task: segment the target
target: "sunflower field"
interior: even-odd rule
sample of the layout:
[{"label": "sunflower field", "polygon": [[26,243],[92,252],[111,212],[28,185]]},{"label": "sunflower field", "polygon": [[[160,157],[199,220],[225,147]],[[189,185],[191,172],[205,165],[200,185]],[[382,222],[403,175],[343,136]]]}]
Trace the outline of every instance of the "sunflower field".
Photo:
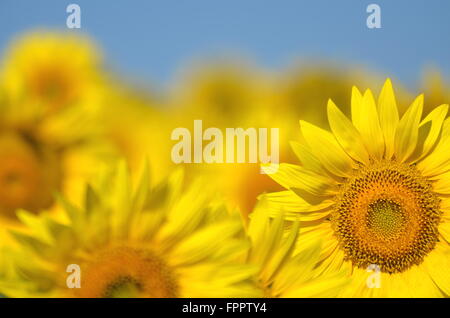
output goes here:
[{"label": "sunflower field", "polygon": [[[99,297],[154,298],[225,298],[450,297],[450,121],[449,117],[450,85],[438,70],[424,74],[420,90],[414,90],[397,80],[358,67],[328,62],[299,63],[275,72],[241,58],[218,58],[192,63],[164,89],[139,84],[104,62],[107,55],[96,41],[82,33],[38,29],[15,36],[4,50],[0,66],[0,296],[10,298],[95,298]],[[228,128],[277,128],[277,148],[268,149],[272,159],[276,150],[278,162],[254,160],[220,160],[234,158],[237,146],[228,147]],[[184,148],[174,131],[180,127],[192,132]],[[173,160],[181,152],[189,160]],[[195,126],[199,120],[203,126],[199,132]]]}]

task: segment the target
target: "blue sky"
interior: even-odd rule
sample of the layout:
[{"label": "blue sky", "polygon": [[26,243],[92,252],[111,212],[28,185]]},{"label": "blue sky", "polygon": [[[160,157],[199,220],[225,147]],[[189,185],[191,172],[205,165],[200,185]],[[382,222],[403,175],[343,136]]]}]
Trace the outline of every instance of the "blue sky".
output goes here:
[{"label": "blue sky", "polygon": [[[179,68],[195,58],[208,57],[227,53],[240,54],[269,69],[282,69],[298,58],[312,57],[365,66],[386,77],[398,78],[412,87],[416,84],[424,67],[431,65],[437,67],[448,77],[450,73],[450,0],[397,0],[393,1],[331,0],[158,0],[71,1],[53,0],[26,1],[22,0],[0,0],[0,49],[3,50],[14,36],[37,27],[43,27],[64,29],[67,15],[66,6],[71,3],[80,4],[82,14],[82,31],[92,36],[104,50],[110,64],[127,76],[136,76],[156,82],[167,83]],[[366,28],[366,8],[371,2],[381,6],[382,29],[373,30]]]}]

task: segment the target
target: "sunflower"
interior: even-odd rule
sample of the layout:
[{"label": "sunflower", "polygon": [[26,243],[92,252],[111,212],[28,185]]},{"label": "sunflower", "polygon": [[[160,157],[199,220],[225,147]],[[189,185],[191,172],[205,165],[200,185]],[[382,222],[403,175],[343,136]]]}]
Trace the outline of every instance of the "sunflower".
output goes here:
[{"label": "sunflower", "polygon": [[[93,84],[100,71],[96,66],[95,54],[82,38],[44,33],[33,33],[22,38],[13,45],[6,57],[1,74],[0,93],[0,220],[2,225],[0,230],[16,219],[15,214],[16,210],[22,208],[34,213],[51,207],[54,202],[54,192],[60,191],[71,195],[72,199],[78,196],[80,186],[93,171],[99,162],[110,160],[116,153],[109,141],[104,138],[101,126],[98,122],[98,109],[101,102],[99,96],[103,94],[103,90]],[[51,85],[56,91],[49,95],[42,90],[33,87],[39,84],[45,86]],[[38,74],[51,73],[53,77]],[[68,81],[59,78],[62,73]]]},{"label": "sunflower", "polygon": [[259,107],[264,102],[269,83],[267,77],[259,70],[245,62],[238,60],[232,60],[224,59],[222,60],[204,62],[200,64],[193,65],[189,70],[180,76],[180,80],[174,86],[170,94],[170,102],[171,106],[181,109],[181,118],[186,118],[203,119],[206,125],[214,125],[218,127],[232,127],[246,122],[246,118],[245,114],[254,109]]},{"label": "sunflower", "polygon": [[320,276],[319,272],[315,269],[319,261],[321,242],[316,244],[298,254],[294,254],[297,241],[302,239],[302,235],[299,235],[299,222],[290,222],[284,221],[281,213],[273,219],[267,215],[266,203],[263,199],[256,207],[250,216],[249,226],[247,232],[252,245],[246,258],[248,263],[257,265],[259,269],[256,280],[258,285],[265,297],[273,298],[277,297],[288,298],[335,297],[340,289],[345,283],[345,278],[343,272]]},{"label": "sunflower", "polygon": [[[92,101],[99,98],[98,87],[101,82],[101,74],[98,70],[101,63],[101,55],[95,47],[87,38],[75,34],[50,32],[42,30],[26,34],[13,42],[4,57],[1,79],[12,98],[19,101],[26,100],[31,103],[39,105],[44,112],[54,112],[73,105],[86,105],[86,111],[95,106]],[[90,101],[89,106],[86,101]]]},{"label": "sunflower", "polygon": [[[273,89],[269,76],[258,69],[239,60],[218,60],[214,62],[205,63],[198,66],[182,78],[182,80],[171,93],[170,102],[172,108],[176,108],[179,115],[171,120],[173,127],[192,127],[193,121],[198,119],[202,120],[204,129],[215,126],[225,132],[226,128],[263,128],[281,127],[277,124],[282,122],[281,116],[273,116],[277,109],[271,108],[270,97]],[[224,196],[232,207],[238,207],[246,217],[251,212],[255,205],[257,196],[261,193],[269,191],[277,191],[281,189],[274,181],[261,174],[259,164],[255,163],[227,163],[225,164],[191,164],[186,166],[187,175],[194,175],[201,174],[210,180]],[[284,157],[287,152],[284,147],[280,151],[280,156]],[[280,139],[286,138],[284,130],[280,130]]]},{"label": "sunflower", "polygon": [[[106,169],[104,175],[86,189],[86,199],[82,207],[77,207],[61,197],[60,202],[65,208],[67,222],[61,223],[47,215],[36,216],[22,211],[19,216],[32,233],[12,232],[19,243],[15,250],[6,254],[14,269],[14,275],[5,275],[0,281],[0,291],[10,297],[169,297],[245,297],[258,295],[258,291],[254,289],[251,279],[256,271],[253,267],[238,261],[248,248],[239,214],[231,214],[207,192],[201,182],[194,183],[187,189],[183,188],[182,171],[177,171],[161,184],[150,187],[147,169],[142,173],[137,187],[132,187],[125,163],[113,171]],[[79,267],[80,288],[68,288],[69,275],[66,270]]]},{"label": "sunflower", "polygon": [[[434,297],[450,295],[450,277],[448,273],[450,262],[450,243],[449,178],[450,168],[447,147],[450,136],[450,120],[446,119],[448,105],[439,105],[422,120],[423,95],[418,96],[400,119],[391,82],[387,79],[376,104],[370,89],[363,94],[353,87],[351,103],[352,120],[348,119],[330,99],[327,110],[331,132],[319,128],[307,122],[300,121],[302,136],[300,142],[292,143],[302,165],[281,164],[277,173],[270,175],[288,190],[267,195],[273,213],[278,214],[282,206],[288,217],[298,216],[302,224],[303,239],[298,246],[299,251],[306,248],[320,237],[324,241],[319,269],[325,273],[346,269],[352,284],[343,290],[342,295],[351,296],[407,297],[411,296]],[[367,282],[379,273],[380,284],[371,285]]]}]

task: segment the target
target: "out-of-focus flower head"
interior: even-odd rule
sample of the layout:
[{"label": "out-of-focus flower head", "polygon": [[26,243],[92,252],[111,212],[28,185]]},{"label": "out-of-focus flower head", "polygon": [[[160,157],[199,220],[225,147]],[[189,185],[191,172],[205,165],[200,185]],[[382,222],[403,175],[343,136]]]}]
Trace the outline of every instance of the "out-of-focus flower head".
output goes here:
[{"label": "out-of-focus flower head", "polygon": [[66,107],[75,105],[82,106],[87,110],[97,106],[95,102],[99,94],[98,86],[101,85],[102,78],[101,69],[102,60],[100,52],[88,38],[67,32],[63,33],[50,32],[44,30],[33,32],[20,37],[12,43],[4,57],[2,74],[1,79],[8,94],[14,101],[29,103],[36,107],[40,107],[41,113],[54,112]]},{"label": "out-of-focus flower head", "polygon": [[[13,232],[19,245],[6,255],[13,270],[0,277],[0,292],[11,297],[31,296],[36,297],[248,297],[260,295],[251,281],[256,269],[239,261],[246,252],[248,244],[244,237],[244,230],[238,214],[229,212],[200,181],[184,188],[181,170],[176,172],[159,185],[150,185],[148,172],[145,168],[136,187],[133,186],[124,163],[116,169],[106,169],[94,183],[86,188],[85,202],[81,206],[73,205],[61,197],[60,202],[64,209],[67,222],[62,223],[45,214],[38,216],[24,212],[19,213],[20,218],[30,229],[25,233],[18,231]],[[81,271],[80,288],[69,289],[67,283],[68,274],[65,269],[71,264],[78,265]]]},{"label": "out-of-focus flower head", "polygon": [[[270,108],[272,89],[271,80],[268,74],[241,60],[218,60],[196,64],[186,73],[176,85],[170,96],[170,111],[179,115],[174,115],[172,120],[173,128],[180,127],[192,128],[194,120],[202,120],[203,128],[214,127],[219,128],[225,134],[225,128],[278,128],[280,121],[273,117],[275,110]],[[244,163],[240,164],[230,163],[222,164],[186,164],[188,175],[202,174],[213,184],[217,185],[219,190],[227,199],[232,206],[238,206],[246,216],[253,208],[258,194],[265,191],[274,191],[278,189],[278,185],[265,175],[260,174],[259,164]],[[284,136],[282,128],[280,134]]]},{"label": "out-of-focus flower head", "polygon": [[268,83],[266,75],[248,63],[241,60],[221,59],[209,62],[195,63],[182,74],[179,81],[175,83],[171,92],[170,105],[178,110],[181,117],[188,121],[195,119],[201,119],[208,125],[213,125],[217,127],[231,127],[248,123],[248,115],[253,109],[258,108],[264,103],[265,97],[268,92]]},{"label": "out-of-focus flower head", "polygon": [[89,45],[86,38],[45,32],[26,35],[11,46],[2,64],[0,88],[0,218],[14,219],[16,209],[22,208],[35,213],[52,205],[54,192],[63,192],[73,198],[89,174],[94,172],[99,161],[108,160],[114,152],[108,142],[101,138],[102,134],[97,115],[103,91],[98,83],[99,63],[95,49]]}]

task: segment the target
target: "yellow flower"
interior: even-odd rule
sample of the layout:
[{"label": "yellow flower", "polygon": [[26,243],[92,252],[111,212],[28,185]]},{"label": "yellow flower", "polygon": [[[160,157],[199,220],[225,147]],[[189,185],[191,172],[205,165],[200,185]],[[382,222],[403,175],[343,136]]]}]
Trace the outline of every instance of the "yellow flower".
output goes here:
[{"label": "yellow flower", "polygon": [[[87,171],[94,168],[86,164],[98,163],[103,155],[109,152],[110,148],[107,143],[101,141],[100,133],[95,126],[95,117],[85,113],[76,108],[72,108],[53,116],[39,116],[37,111],[33,111],[22,104],[14,103],[0,96],[0,217],[14,218],[15,210],[19,208],[23,208],[36,213],[41,209],[48,208],[53,204],[53,192],[58,191],[72,191],[79,176],[87,177]],[[15,108],[23,109],[22,114]]]},{"label": "yellow flower", "polygon": [[299,222],[288,222],[284,221],[281,214],[272,219],[267,216],[267,209],[263,200],[255,209],[251,215],[248,230],[248,235],[252,244],[247,256],[248,263],[257,265],[260,270],[257,275],[257,284],[262,291],[265,297],[301,298],[322,297],[335,297],[345,283],[344,272],[322,275],[315,269],[319,261],[321,243],[316,241],[316,244],[298,254],[294,254],[297,241],[302,240],[302,235],[299,235]]},{"label": "yellow flower", "polygon": [[[3,66],[0,89],[0,236],[6,227],[16,226],[16,210],[21,208],[37,214],[43,209],[51,208],[54,202],[54,192],[62,192],[75,201],[81,196],[81,186],[94,172],[99,163],[109,161],[116,155],[116,151],[105,137],[99,122],[98,112],[104,90],[94,83],[93,74],[99,74],[95,54],[82,38],[44,33],[36,33],[24,37],[10,48]],[[52,86],[56,91],[49,94],[34,87],[35,85]],[[51,73],[53,77],[43,76]],[[59,78],[60,74],[64,79]]]},{"label": "yellow flower", "polygon": [[[450,277],[448,273],[450,262],[450,240],[449,187],[450,159],[447,148],[450,136],[450,120],[445,120],[448,106],[442,104],[422,120],[423,96],[418,96],[400,119],[391,83],[387,80],[376,104],[370,89],[362,95],[355,87],[352,93],[350,121],[330,100],[328,104],[328,116],[331,132],[319,128],[301,120],[302,140],[292,144],[302,166],[282,164],[273,178],[289,190],[268,195],[274,214],[279,213],[280,207],[285,210],[288,217],[298,216],[304,225],[302,230],[303,239],[299,245],[300,250],[314,243],[320,237],[324,243],[319,269],[325,273],[347,269],[352,283],[340,294],[347,296],[378,296],[382,297],[401,296],[437,297],[450,294]],[[380,284],[369,284],[369,280],[379,271]]]},{"label": "yellow flower", "polygon": [[84,105],[86,110],[93,107],[92,100],[99,98],[97,87],[100,83],[100,73],[98,72],[101,61],[100,55],[94,46],[86,38],[68,33],[59,33],[43,31],[39,31],[25,35],[14,42],[6,54],[2,71],[1,79],[12,99],[21,103],[25,102],[39,105],[44,112],[53,112],[72,105]]},{"label": "yellow flower", "polygon": [[[172,93],[170,111],[180,115],[171,119],[173,128],[180,127],[192,128],[194,120],[202,120],[204,129],[215,126],[225,132],[225,128],[278,128],[283,119],[271,116],[277,110],[270,107],[270,100],[269,96],[272,92],[269,78],[262,72],[242,62],[219,61],[199,66],[185,77]],[[217,187],[227,200],[230,206],[238,207],[246,217],[252,210],[256,202],[256,197],[263,192],[280,190],[279,186],[265,175],[260,174],[259,163],[227,163],[225,164],[186,164],[187,175],[194,175],[201,174]],[[284,157],[287,151],[285,147],[280,150],[280,156]],[[280,139],[286,138],[282,129]]]},{"label": "yellow flower", "polygon": [[[181,171],[175,173],[163,183],[150,188],[147,169],[142,174],[137,187],[133,189],[124,163],[117,170],[107,172],[86,190],[86,200],[82,207],[76,206],[61,198],[60,202],[64,207],[68,222],[61,223],[46,215],[35,216],[22,211],[19,216],[32,233],[28,234],[15,231],[14,235],[20,245],[6,255],[15,270],[13,274],[5,275],[0,280],[0,291],[10,297],[184,297],[245,297],[258,295],[251,282],[255,271],[253,267],[238,261],[249,247],[243,236],[243,228],[237,213],[236,218],[226,210],[222,204],[216,202],[201,182],[193,183],[188,189],[183,188]],[[68,288],[69,275],[66,271],[69,265],[80,267],[80,288]]]},{"label": "yellow flower", "polygon": [[264,74],[243,62],[224,60],[223,61],[211,62],[198,65],[182,76],[180,81],[175,86],[171,93],[171,106],[181,110],[181,118],[190,120],[195,119],[203,119],[206,125],[214,125],[217,127],[230,127],[247,123],[247,118],[246,114],[259,107],[264,103],[267,92],[268,82]]}]

